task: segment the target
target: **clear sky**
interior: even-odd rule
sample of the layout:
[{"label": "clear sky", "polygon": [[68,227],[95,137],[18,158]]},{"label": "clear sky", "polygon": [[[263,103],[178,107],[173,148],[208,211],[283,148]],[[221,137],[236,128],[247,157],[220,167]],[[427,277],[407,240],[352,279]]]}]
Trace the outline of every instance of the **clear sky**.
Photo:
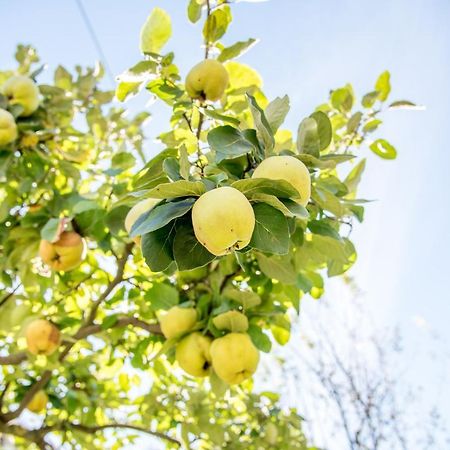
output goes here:
[{"label": "clear sky", "polygon": [[[399,155],[396,161],[384,161],[370,155],[366,176],[362,184],[361,195],[378,201],[368,205],[365,224],[357,227],[353,236],[359,250],[359,260],[351,273],[365,294],[365,300],[379,322],[385,324],[402,323],[411,342],[420,331],[411,319],[420,317],[437,333],[450,343],[450,295],[447,285],[450,280],[450,151],[447,138],[450,116],[450,2],[446,0],[274,0],[264,3],[240,3],[233,6],[234,21],[226,38],[228,44],[251,37],[261,38],[261,42],[240,59],[256,68],[265,79],[265,90],[269,98],[289,93],[292,106],[286,125],[295,130],[301,119],[327,98],[329,89],[351,82],[359,96],[371,90],[378,74],[386,69],[392,71],[393,99],[408,99],[427,106],[425,111],[413,112],[408,111],[386,112],[381,134],[396,146]],[[0,42],[0,68],[10,68],[15,45],[19,42],[34,44],[51,70],[61,63],[71,68],[76,64],[89,65],[99,58],[74,1],[0,0],[2,30]],[[165,8],[172,15],[174,34],[167,48],[174,51],[183,75],[202,56],[200,46],[200,27],[188,23],[185,14],[186,0],[84,0],[84,5],[95,28],[112,72],[118,74],[139,60],[138,37],[140,28],[153,5]],[[166,124],[167,112],[157,108],[146,132],[153,138]],[[132,108],[145,105],[145,94],[129,103]],[[421,367],[419,373],[433,383],[433,371]],[[155,143],[148,141],[148,153],[156,151]]]}]

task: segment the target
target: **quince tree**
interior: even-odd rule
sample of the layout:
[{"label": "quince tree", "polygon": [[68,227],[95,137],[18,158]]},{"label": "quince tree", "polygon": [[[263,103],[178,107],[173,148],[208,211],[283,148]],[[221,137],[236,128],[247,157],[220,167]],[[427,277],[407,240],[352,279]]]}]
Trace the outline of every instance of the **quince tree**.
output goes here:
[{"label": "quince tree", "polygon": [[[61,66],[56,68],[52,84],[40,83],[39,57],[32,47],[19,45],[16,54],[18,67],[0,73],[0,281],[3,294],[0,300],[0,434],[11,437],[18,448],[124,448],[145,434],[162,441],[170,448],[309,449],[301,428],[302,417],[295,409],[282,407],[275,392],[259,391],[253,384],[261,352],[270,353],[274,344],[285,345],[289,342],[292,313],[299,313],[302,297],[319,298],[324,291],[326,278],[344,274],[356,261],[356,250],[349,237],[354,222],[363,222],[365,200],[358,197],[357,188],[365,168],[367,150],[385,159],[396,158],[395,148],[383,138],[372,138],[379,128],[390,90],[389,72],[384,72],[358,106],[351,84],[332,90],[328,99],[302,120],[294,133],[282,127],[290,106],[288,95],[269,100],[264,94],[261,75],[237,59],[257,42],[252,38],[226,45],[223,38],[232,21],[232,9],[226,0],[189,0],[187,9],[190,22],[204,20],[202,43],[205,57],[186,74],[180,73],[173,52],[163,52],[172,30],[169,14],[155,7],[141,30],[142,59],[119,76],[116,92],[101,89],[102,65],[87,69],[77,66],[73,73]],[[168,130],[159,134],[161,152],[149,159],[142,125],[151,116],[147,110],[129,118],[126,109],[113,103],[114,97],[123,102],[137,94],[158,99],[172,111]],[[19,418],[25,412],[41,415],[40,427],[28,428]],[[390,108],[408,107],[409,101],[392,102]]]}]

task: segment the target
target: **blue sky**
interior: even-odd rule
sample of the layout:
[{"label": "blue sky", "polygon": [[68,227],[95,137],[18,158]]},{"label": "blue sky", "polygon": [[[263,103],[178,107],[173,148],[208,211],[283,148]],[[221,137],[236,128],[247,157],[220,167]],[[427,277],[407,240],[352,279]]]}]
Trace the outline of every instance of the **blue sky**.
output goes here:
[{"label": "blue sky", "polygon": [[[295,130],[301,119],[325,100],[330,89],[352,82],[359,96],[371,90],[377,75],[386,69],[392,71],[393,99],[408,99],[427,106],[425,111],[388,111],[383,116],[382,135],[396,146],[399,155],[396,161],[384,161],[370,155],[367,173],[361,187],[361,196],[378,200],[367,207],[365,223],[357,228],[353,236],[359,251],[359,260],[351,273],[365,294],[364,298],[379,324],[402,324],[411,344],[420,331],[413,322],[413,317],[420,317],[449,343],[450,296],[446,285],[450,278],[450,175],[450,151],[446,137],[450,115],[450,1],[441,0],[273,0],[265,3],[240,3],[233,6],[234,21],[224,42],[228,44],[251,37],[261,38],[261,42],[240,59],[256,68],[263,77],[268,98],[289,93],[292,106],[286,125]],[[34,44],[52,71],[59,62],[69,67],[92,64],[99,57],[73,0],[60,1],[0,0],[1,22],[11,26],[4,27],[0,41],[0,69],[10,67],[16,42]],[[183,74],[202,56],[199,27],[187,23],[184,0],[132,0],[84,0],[85,7],[93,23],[113,74],[119,73],[139,60],[138,38],[140,28],[153,5],[165,8],[172,15],[174,34],[167,48],[176,52],[176,60]],[[146,133],[153,138],[166,124],[167,112],[152,108],[155,113]],[[435,373],[419,364],[418,375],[432,383]],[[144,107],[144,95],[130,103],[131,108]],[[149,154],[157,149],[151,140],[147,143]]]}]

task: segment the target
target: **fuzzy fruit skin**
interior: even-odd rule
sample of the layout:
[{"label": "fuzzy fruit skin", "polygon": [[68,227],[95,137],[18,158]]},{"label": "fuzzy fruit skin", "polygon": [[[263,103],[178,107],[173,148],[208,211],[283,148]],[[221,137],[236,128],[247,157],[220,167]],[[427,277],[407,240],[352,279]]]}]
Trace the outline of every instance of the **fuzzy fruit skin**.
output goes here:
[{"label": "fuzzy fruit skin", "polygon": [[259,353],[247,333],[230,333],[220,338],[215,339],[211,345],[210,353],[211,353],[213,369],[222,380],[229,384],[238,384],[251,377],[256,370],[259,360]]},{"label": "fuzzy fruit skin", "polygon": [[211,359],[210,350],[212,339],[198,332],[194,332],[186,337],[177,345],[176,352],[176,359],[181,368],[190,375],[197,377],[205,377],[210,373]]},{"label": "fuzzy fruit skin", "polygon": [[20,104],[24,109],[20,116],[26,117],[29,116],[36,111],[39,105],[39,89],[33,80],[27,76],[18,75],[10,78],[4,83],[2,88],[3,94],[7,97],[10,104]]},{"label": "fuzzy fruit skin", "polygon": [[85,256],[86,250],[86,245],[84,239],[78,234],[72,231],[66,231],[61,234],[60,238],[57,242],[53,243],[45,240],[41,240],[39,250],[39,254],[44,263],[48,265],[52,270],[59,271],[69,271],[77,267],[81,263]]},{"label": "fuzzy fruit skin", "polygon": [[214,255],[219,256],[231,253],[232,250],[244,248],[250,242],[255,225],[255,218],[252,206],[243,193],[232,187],[227,186],[214,189],[204,194],[195,202],[192,212],[192,219],[195,235],[198,241],[208,249]]},{"label": "fuzzy fruit skin", "polygon": [[46,393],[42,390],[40,390],[33,396],[32,400],[28,403],[27,408],[30,411],[34,413],[38,413],[42,411],[46,408],[48,401],[48,397]]},{"label": "fuzzy fruit skin", "polygon": [[16,140],[18,135],[17,126],[14,118],[10,112],[0,108],[0,146],[4,146],[9,144]]},{"label": "fuzzy fruit skin", "polygon": [[194,99],[204,99],[212,101],[217,101],[222,97],[229,82],[229,76],[227,71],[221,63],[215,60],[207,59],[194,66],[188,74],[185,82],[186,90],[189,96]]},{"label": "fuzzy fruit skin", "polygon": [[193,328],[197,321],[197,311],[193,308],[183,308],[176,306],[174,306],[165,314],[161,316],[159,320],[162,332],[166,339],[170,339],[188,331]]},{"label": "fuzzy fruit skin", "polygon": [[[128,234],[130,233],[132,227],[141,215],[149,211],[155,207],[161,200],[157,199],[149,198],[139,202],[131,208],[127,215],[125,219],[125,228]],[[141,241],[140,236],[133,237],[133,240],[139,246]]]},{"label": "fuzzy fruit skin", "polygon": [[57,327],[48,321],[41,318],[30,323],[27,327],[25,333],[28,351],[35,355],[43,354],[44,355],[50,355],[56,351],[60,344],[61,334]]},{"label": "fuzzy fruit skin", "polygon": [[306,166],[301,161],[294,157],[285,155],[287,156],[273,156],[263,160],[253,173],[252,178],[266,178],[274,180],[284,180],[290,183],[300,193],[300,198],[295,200],[302,206],[306,206],[310,199],[311,193],[311,179],[310,174]]}]

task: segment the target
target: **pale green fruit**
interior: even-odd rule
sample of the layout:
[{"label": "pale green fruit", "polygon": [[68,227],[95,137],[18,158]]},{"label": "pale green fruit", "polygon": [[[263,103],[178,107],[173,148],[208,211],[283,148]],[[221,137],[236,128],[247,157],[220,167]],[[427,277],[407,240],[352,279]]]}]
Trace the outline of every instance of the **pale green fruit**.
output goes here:
[{"label": "pale green fruit", "polygon": [[248,319],[245,314],[238,311],[232,310],[233,311],[228,311],[217,316],[213,319],[213,323],[216,328],[220,330],[228,330],[234,332],[246,332],[249,326]]},{"label": "pale green fruit", "polygon": [[20,115],[25,117],[30,115],[37,110],[39,103],[39,89],[33,80],[25,76],[20,75],[9,78],[3,85],[2,90],[4,95],[8,98],[8,102],[13,105],[17,104],[21,105],[24,109]]},{"label": "pale green fruit", "polygon": [[14,118],[11,113],[3,109],[0,109],[0,146],[4,146],[9,144],[16,140],[18,135],[16,122],[15,122]]},{"label": "pale green fruit", "polygon": [[159,319],[161,330],[166,339],[170,339],[175,337],[192,329],[195,325],[197,321],[197,311],[193,308],[185,308],[174,306],[167,311],[166,313],[161,315]]},{"label": "pale green fruit", "polygon": [[31,401],[28,403],[27,408],[30,412],[38,413],[42,411],[46,408],[48,401],[48,397],[46,393],[42,390],[39,390],[33,397]]},{"label": "pale green fruit", "polygon": [[204,99],[212,101],[217,101],[222,97],[229,82],[229,78],[228,73],[224,66],[219,62],[215,60],[207,59],[194,66],[188,74],[185,83],[187,93],[191,98],[198,99]]},{"label": "pale green fruit", "polygon": [[208,249],[213,254],[217,256],[224,255],[231,252],[235,249],[242,249],[250,242],[255,225],[255,218],[252,206],[243,193],[232,187],[221,187],[212,190],[202,195],[195,203],[192,212],[192,219],[195,235],[198,241]]},{"label": "pale green fruit", "polygon": [[211,355],[213,368],[216,374],[224,381],[229,384],[238,384],[251,377],[255,372],[257,368],[259,360],[259,353],[250,338],[248,334],[242,333],[235,333],[234,332],[226,335],[213,341],[210,351]]},{"label": "pale green fruit", "polygon": [[[161,200],[159,199],[149,198],[139,202],[131,208],[127,215],[125,219],[125,228],[128,234],[132,228],[132,227],[141,215],[149,211],[155,207]],[[139,245],[140,243],[140,237],[137,236],[132,239]]]},{"label": "pale green fruit", "polygon": [[294,157],[285,155],[287,156],[273,156],[263,160],[259,166],[254,171],[252,178],[266,178],[274,180],[284,180],[288,182],[299,192],[300,196],[296,201],[302,206],[306,206],[310,199],[311,193],[311,179],[310,174],[306,166],[301,161]]},{"label": "pale green fruit", "polygon": [[181,368],[189,374],[196,377],[202,377],[207,376],[210,372],[211,359],[210,348],[212,339],[198,332],[194,332],[186,337],[177,345],[175,357]]}]

